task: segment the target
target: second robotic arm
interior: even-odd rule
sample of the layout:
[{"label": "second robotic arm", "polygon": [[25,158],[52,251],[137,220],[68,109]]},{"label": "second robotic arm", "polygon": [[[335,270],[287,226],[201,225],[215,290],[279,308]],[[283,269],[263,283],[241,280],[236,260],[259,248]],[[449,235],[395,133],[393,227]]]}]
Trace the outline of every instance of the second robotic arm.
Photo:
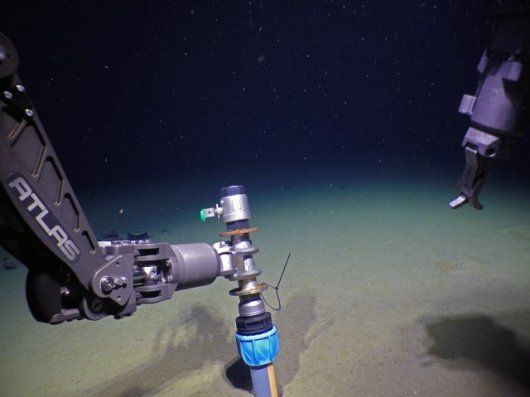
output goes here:
[{"label": "second robotic arm", "polygon": [[509,159],[512,149],[528,127],[528,117],[530,74],[530,12],[501,15],[492,41],[483,54],[477,69],[481,76],[476,95],[464,95],[460,105],[459,112],[470,116],[470,124],[463,141],[466,163],[464,171],[459,183],[459,196],[449,203],[450,208],[458,208],[469,202],[475,209],[483,209],[478,197],[490,167],[496,159]]}]

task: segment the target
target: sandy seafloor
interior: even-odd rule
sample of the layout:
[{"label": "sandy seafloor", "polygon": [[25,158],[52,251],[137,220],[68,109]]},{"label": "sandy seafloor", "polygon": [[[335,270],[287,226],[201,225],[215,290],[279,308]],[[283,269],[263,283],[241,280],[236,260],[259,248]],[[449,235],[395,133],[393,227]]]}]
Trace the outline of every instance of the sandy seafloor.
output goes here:
[{"label": "sandy seafloor", "polygon": [[[281,178],[259,175],[241,179],[247,186],[255,226],[261,229],[253,238],[260,251],[255,260],[264,272],[260,280],[275,283],[287,253],[293,254],[281,288],[284,310],[273,315],[281,336],[281,351],[276,363],[277,378],[285,396],[530,396],[530,193],[491,177],[483,195],[485,210],[448,210],[447,202],[454,190],[454,181],[431,175],[363,177],[333,171]],[[139,307],[134,316],[122,320],[80,321],[54,326],[34,322],[27,308],[24,293],[25,268],[0,272],[0,396],[249,396],[246,370],[240,365],[234,339],[237,300],[227,294],[234,284],[221,278],[210,286],[176,293],[171,301]],[[230,178],[213,175],[203,178],[143,182],[137,186],[108,189],[80,197],[96,231],[148,229],[154,240],[176,243],[204,241],[213,243],[223,226],[215,221],[199,223],[198,210],[217,202],[218,188]]]}]

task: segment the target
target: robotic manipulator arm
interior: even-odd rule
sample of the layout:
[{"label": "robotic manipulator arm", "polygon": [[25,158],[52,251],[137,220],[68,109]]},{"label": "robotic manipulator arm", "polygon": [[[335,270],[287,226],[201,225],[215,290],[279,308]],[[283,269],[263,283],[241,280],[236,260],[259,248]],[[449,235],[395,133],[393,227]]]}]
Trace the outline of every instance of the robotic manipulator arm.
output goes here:
[{"label": "robotic manipulator arm", "polygon": [[25,292],[31,312],[38,321],[55,324],[70,320],[87,318],[97,320],[108,315],[118,318],[131,315],[139,304],[159,302],[171,298],[174,291],[208,284],[225,273],[218,251],[207,243],[183,244],[153,243],[145,241],[98,242],[64,172],[24,87],[17,74],[18,59],[16,51],[10,41],[0,34],[0,244],[29,268]]},{"label": "robotic manipulator arm", "polygon": [[463,140],[466,164],[463,174],[459,182],[459,196],[450,202],[449,206],[455,210],[468,202],[476,209],[483,209],[478,196],[491,165],[498,159],[508,159],[514,146],[528,127],[528,115],[530,76],[530,7],[527,3],[526,7],[501,8],[498,16],[496,28],[492,41],[483,53],[477,69],[480,74],[478,89],[475,95],[464,95],[459,108],[459,112],[470,116],[470,125]]}]

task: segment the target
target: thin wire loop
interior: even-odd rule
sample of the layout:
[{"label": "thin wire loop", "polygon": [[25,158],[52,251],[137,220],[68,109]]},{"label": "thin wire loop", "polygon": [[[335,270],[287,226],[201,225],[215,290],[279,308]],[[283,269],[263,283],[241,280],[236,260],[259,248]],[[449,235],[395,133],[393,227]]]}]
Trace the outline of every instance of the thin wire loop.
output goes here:
[{"label": "thin wire loop", "polygon": [[280,311],[282,307],[279,291],[280,284],[282,280],[291,256],[290,252],[287,257],[280,276],[276,286],[273,286],[269,284],[265,283],[264,284],[271,288],[275,290],[276,298],[276,299],[278,303],[277,307],[272,306],[266,299],[263,294],[261,292],[261,296],[266,305],[271,309],[275,311]]}]

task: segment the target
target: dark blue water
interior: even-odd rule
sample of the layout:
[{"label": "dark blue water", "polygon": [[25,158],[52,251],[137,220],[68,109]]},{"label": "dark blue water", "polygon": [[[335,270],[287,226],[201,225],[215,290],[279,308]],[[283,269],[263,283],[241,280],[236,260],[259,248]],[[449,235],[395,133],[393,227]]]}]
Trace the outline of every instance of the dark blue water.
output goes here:
[{"label": "dark blue water", "polygon": [[[457,181],[464,162],[460,144],[468,122],[456,112],[462,94],[475,92],[477,79],[476,66],[491,33],[491,5],[480,2],[409,2],[315,3],[251,2],[235,6],[222,3],[162,2],[124,5],[101,2],[82,3],[7,1],[0,16],[1,29],[16,43],[22,59],[20,72],[75,188],[92,191],[96,186],[164,176],[201,175],[214,169],[277,174],[287,167],[337,167],[366,170],[371,173],[412,172],[443,173]],[[528,184],[528,134],[511,162],[502,165],[502,177]]]}]

